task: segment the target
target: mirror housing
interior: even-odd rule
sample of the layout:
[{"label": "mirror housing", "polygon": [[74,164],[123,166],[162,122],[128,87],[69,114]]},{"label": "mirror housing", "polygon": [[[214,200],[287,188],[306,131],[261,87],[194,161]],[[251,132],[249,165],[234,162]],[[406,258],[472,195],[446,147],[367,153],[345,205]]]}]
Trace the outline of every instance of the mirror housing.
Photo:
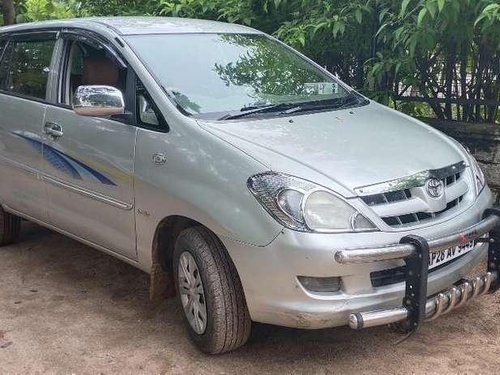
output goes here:
[{"label": "mirror housing", "polygon": [[89,86],[79,86],[74,94],[72,107],[75,113],[82,116],[105,117],[124,114],[125,108],[123,93],[116,88],[110,86],[94,85]]}]

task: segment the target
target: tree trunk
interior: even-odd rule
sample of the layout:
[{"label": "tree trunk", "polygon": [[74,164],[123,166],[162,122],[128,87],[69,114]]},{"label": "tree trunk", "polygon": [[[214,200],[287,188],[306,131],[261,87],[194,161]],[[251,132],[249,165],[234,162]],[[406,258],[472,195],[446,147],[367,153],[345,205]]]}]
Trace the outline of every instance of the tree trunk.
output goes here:
[{"label": "tree trunk", "polygon": [[[445,104],[445,115],[447,120],[453,120],[453,116],[451,100],[453,97],[453,89],[452,91],[453,83],[453,70],[456,64],[456,50],[454,44],[452,44],[449,48],[446,55],[445,72],[445,81],[444,83],[445,97],[447,100]],[[450,42],[454,43],[454,41]]]},{"label": "tree trunk", "polygon": [[11,25],[15,23],[15,17],[16,17],[15,13],[14,0],[2,0],[2,7],[3,13],[4,25]]},{"label": "tree trunk", "polygon": [[[465,101],[468,97],[467,78],[467,68],[469,60],[468,54],[468,50],[463,48],[461,53],[460,62],[460,87],[461,93],[460,98]],[[462,113],[461,120],[465,122],[468,121],[471,106],[464,103],[462,106]],[[475,65],[474,62],[472,64],[471,83],[474,79],[474,67]],[[472,58],[473,61],[475,60]]]}]

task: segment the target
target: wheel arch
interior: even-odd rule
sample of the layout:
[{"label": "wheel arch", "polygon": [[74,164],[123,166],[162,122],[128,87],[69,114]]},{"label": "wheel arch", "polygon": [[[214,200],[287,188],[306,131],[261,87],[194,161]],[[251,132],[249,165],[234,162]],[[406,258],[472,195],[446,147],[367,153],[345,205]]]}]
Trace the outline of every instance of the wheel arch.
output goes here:
[{"label": "wheel arch", "polygon": [[190,227],[197,226],[204,226],[203,224],[186,216],[176,215],[173,215],[166,217],[159,222],[155,231],[153,242],[152,255],[153,263],[159,263],[166,272],[172,272],[172,257],[175,240],[181,231]]},{"label": "wheel arch", "polygon": [[154,302],[159,301],[165,297],[172,297],[176,296],[175,283],[173,276],[173,254],[176,238],[185,229],[196,226],[201,226],[213,232],[208,227],[197,221],[188,217],[180,215],[171,215],[162,219],[158,224],[154,233],[152,245],[152,263],[150,275],[150,300]]}]

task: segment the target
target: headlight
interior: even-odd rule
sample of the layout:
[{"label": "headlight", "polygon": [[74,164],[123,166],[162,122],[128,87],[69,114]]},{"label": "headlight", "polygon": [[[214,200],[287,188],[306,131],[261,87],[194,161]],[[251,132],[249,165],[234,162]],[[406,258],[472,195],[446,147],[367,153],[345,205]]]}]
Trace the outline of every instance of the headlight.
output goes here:
[{"label": "headlight", "polygon": [[272,172],[268,172],[249,177],[248,186],[250,190],[260,203],[276,220],[289,229],[312,232],[346,232],[369,231],[378,230],[374,225],[341,197],[314,183],[291,176]]},{"label": "headlight", "polygon": [[467,147],[459,143],[465,152],[467,154],[473,175],[476,192],[477,197],[482,191],[486,185],[485,177],[477,161],[470,151]]},{"label": "headlight", "polygon": [[485,186],[486,185],[485,180],[485,176],[475,158],[470,154],[471,167],[474,175],[474,177],[477,196],[481,193]]},{"label": "headlight", "polygon": [[304,209],[304,216],[306,224],[311,230],[325,232],[331,231],[354,230],[352,231],[372,230],[375,228],[373,224],[342,199],[326,191],[319,190],[313,192],[306,197]]}]

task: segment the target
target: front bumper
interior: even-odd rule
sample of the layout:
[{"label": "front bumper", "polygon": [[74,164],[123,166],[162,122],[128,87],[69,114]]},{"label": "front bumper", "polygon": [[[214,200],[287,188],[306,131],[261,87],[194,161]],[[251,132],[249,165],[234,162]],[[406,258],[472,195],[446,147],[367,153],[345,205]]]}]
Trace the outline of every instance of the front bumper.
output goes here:
[{"label": "front bumper", "polygon": [[[404,259],[406,263],[405,295],[402,301],[402,306],[398,308],[351,313],[349,317],[349,327],[359,329],[381,325],[403,322],[407,330],[416,329],[423,320],[432,320],[459,307],[471,299],[498,289],[498,284],[500,261],[500,237],[489,233],[500,226],[500,210],[496,209],[485,210],[484,219],[478,223],[462,231],[440,238],[429,240],[416,236],[407,236],[402,238],[399,244],[385,247],[367,249],[341,250],[335,253],[335,260],[342,264],[348,264],[378,262],[394,259]],[[488,257],[487,272],[483,276],[479,276],[472,280],[463,280],[448,290],[440,292],[437,296],[427,299],[427,293],[429,254],[438,252],[453,247],[465,244],[471,241],[490,242]]]},{"label": "front bumper", "polygon": [[[402,237],[415,234],[428,239],[445,237],[452,233],[460,232],[480,222],[483,214],[492,204],[491,192],[486,188],[473,205],[451,220],[416,230],[385,232],[337,234],[318,234],[304,233],[283,229],[276,239],[266,246],[255,246],[228,238],[221,238],[237,269],[241,280],[251,318],[258,322],[297,328],[316,329],[347,325],[351,314],[362,312],[400,308],[405,294],[405,282],[397,282],[383,286],[375,286],[371,279],[371,273],[403,266],[405,261],[398,259],[365,263],[341,264],[335,260],[335,254],[342,249],[383,247],[398,243]],[[489,243],[478,243],[475,249],[430,273],[427,280],[427,297],[431,297],[448,288],[467,276],[480,263],[486,258]],[[314,293],[305,289],[298,280],[297,276],[316,277],[340,277],[342,286],[340,291],[332,293]]]},{"label": "front bumper", "polygon": [[415,329],[420,324],[422,319],[427,320],[433,320],[461,306],[476,297],[495,291],[498,280],[498,272],[487,272],[485,275],[477,277],[471,280],[465,279],[458,283],[450,289],[441,292],[436,296],[424,301],[425,313],[422,317],[417,317],[417,320],[412,320],[411,312],[409,306],[384,310],[376,310],[359,313],[354,313],[349,316],[349,326],[354,329],[360,329],[389,324],[404,322],[406,329],[411,330]]}]

